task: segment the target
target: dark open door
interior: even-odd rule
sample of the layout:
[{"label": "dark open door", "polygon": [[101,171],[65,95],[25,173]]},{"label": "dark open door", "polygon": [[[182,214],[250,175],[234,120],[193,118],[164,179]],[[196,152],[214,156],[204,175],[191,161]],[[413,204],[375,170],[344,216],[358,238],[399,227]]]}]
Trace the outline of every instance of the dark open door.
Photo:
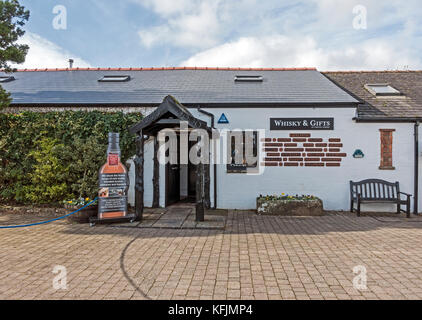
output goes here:
[{"label": "dark open door", "polygon": [[[178,135],[175,148],[171,150],[177,153],[176,157],[177,157],[177,164],[167,163],[166,166],[166,207],[172,204],[180,201],[180,152],[178,147],[179,145],[180,138]],[[166,151],[169,152],[169,150]],[[169,155],[169,153],[166,154]]]},{"label": "dark open door", "polygon": [[[188,198],[190,202],[195,202],[196,200],[196,190],[197,170],[197,165],[196,165],[189,161],[188,168]],[[189,141],[189,149],[190,151],[196,142],[192,141]]]},{"label": "dark open door", "polygon": [[166,206],[168,206],[179,201],[180,201],[180,165],[178,164],[167,164],[166,167]]}]

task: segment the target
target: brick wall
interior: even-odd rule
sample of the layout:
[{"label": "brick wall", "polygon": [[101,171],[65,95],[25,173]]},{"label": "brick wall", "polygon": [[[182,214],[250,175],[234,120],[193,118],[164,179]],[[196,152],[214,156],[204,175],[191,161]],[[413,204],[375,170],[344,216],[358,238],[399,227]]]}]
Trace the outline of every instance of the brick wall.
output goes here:
[{"label": "brick wall", "polygon": [[272,167],[321,167],[340,167],[342,159],[348,155],[342,151],[343,145],[340,138],[331,138],[325,139],[316,137],[312,137],[310,133],[291,133],[289,137],[279,138],[266,138],[262,139],[264,156],[261,165]]},{"label": "brick wall", "polygon": [[380,133],[381,143],[381,159],[379,169],[386,170],[394,170],[392,159],[392,149],[393,137],[393,133],[396,129],[379,129]]}]

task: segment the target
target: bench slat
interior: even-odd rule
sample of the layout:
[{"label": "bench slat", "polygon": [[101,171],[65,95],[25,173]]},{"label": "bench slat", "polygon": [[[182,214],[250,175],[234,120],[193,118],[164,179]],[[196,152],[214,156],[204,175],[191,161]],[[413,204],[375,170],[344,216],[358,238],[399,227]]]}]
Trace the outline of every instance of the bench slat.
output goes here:
[{"label": "bench slat", "polygon": [[[379,179],[368,179],[357,182],[350,181],[351,203],[351,211],[355,210],[354,209],[354,202],[357,201],[357,213],[360,217],[360,204],[363,202],[389,202],[397,204],[397,213],[400,213],[402,211],[406,213],[407,217],[410,217],[410,195],[407,195],[407,200],[402,200],[400,192],[399,182],[393,183]],[[399,207],[403,204],[406,205],[406,211],[403,210]]]},{"label": "bench slat", "polygon": [[395,201],[400,198],[398,192],[399,188],[396,184],[381,180],[377,179],[369,179],[359,182],[351,182],[351,192],[360,195],[361,200],[370,200]]}]

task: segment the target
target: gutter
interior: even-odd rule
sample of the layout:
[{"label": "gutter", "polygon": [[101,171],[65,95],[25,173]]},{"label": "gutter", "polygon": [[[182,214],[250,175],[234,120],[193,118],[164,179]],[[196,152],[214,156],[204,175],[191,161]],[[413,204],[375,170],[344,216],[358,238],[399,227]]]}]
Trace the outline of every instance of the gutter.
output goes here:
[{"label": "gutter", "polygon": [[418,213],[418,195],[419,173],[419,125],[419,121],[416,121],[414,125],[414,208],[413,212],[416,216]]},{"label": "gutter", "polygon": [[[214,170],[214,187],[213,185],[214,192],[214,196],[213,209],[217,209],[217,165],[214,161],[214,166],[213,164]],[[213,114],[208,112],[201,109],[201,107],[197,107],[198,112],[199,112],[210,117],[211,121],[211,127],[212,129],[216,129],[215,126],[215,118]],[[215,143],[214,145],[214,153],[216,152]]]},{"label": "gutter", "polygon": [[409,123],[418,122],[422,121],[422,118],[418,117],[411,117],[407,118],[403,117],[385,117],[381,118],[371,117],[364,118],[366,117],[355,117],[351,120],[357,121],[355,122],[380,123],[393,123],[391,122],[400,123],[398,122],[405,123]]},{"label": "gutter", "polygon": [[418,197],[419,187],[418,189],[419,183],[419,125],[422,120],[422,118],[418,117],[412,117],[404,118],[396,117],[374,118],[365,118],[356,117],[352,118],[357,122],[366,123],[414,123],[414,196],[413,213],[418,216]]}]

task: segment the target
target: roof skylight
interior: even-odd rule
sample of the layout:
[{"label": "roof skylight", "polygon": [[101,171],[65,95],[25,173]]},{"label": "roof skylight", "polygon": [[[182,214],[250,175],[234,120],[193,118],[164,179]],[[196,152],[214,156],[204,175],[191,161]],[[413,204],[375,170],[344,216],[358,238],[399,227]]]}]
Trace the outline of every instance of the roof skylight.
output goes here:
[{"label": "roof skylight", "polygon": [[130,81],[131,77],[128,75],[106,75],[102,78],[97,81],[102,82],[125,82]]},{"label": "roof skylight", "polygon": [[365,88],[374,95],[377,96],[398,96],[402,95],[401,92],[394,88],[388,84],[367,84],[366,83]]},{"label": "roof skylight", "polygon": [[236,75],[235,77],[235,81],[246,82],[262,82],[263,80],[263,76],[259,75]]},{"label": "roof skylight", "polygon": [[14,80],[16,79],[12,76],[0,76],[0,83],[1,83],[9,82]]}]

